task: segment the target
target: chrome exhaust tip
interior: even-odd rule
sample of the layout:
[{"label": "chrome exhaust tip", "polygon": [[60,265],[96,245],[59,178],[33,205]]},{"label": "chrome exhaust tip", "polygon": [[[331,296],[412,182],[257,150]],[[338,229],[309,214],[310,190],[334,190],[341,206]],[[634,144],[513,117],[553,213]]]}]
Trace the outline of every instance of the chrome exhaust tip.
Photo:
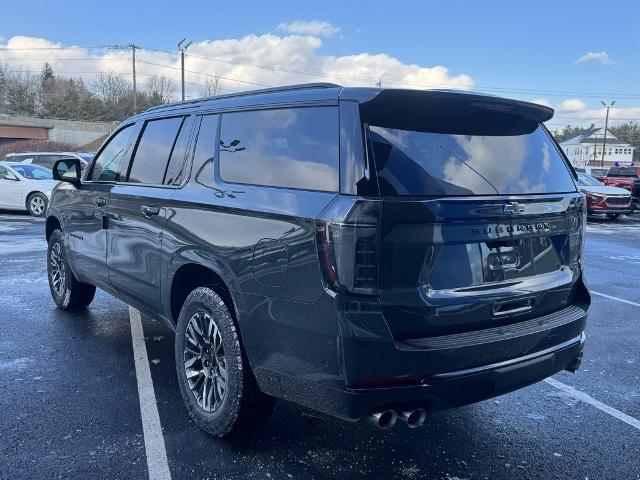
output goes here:
[{"label": "chrome exhaust tip", "polygon": [[368,416],[368,420],[374,425],[381,429],[387,429],[392,428],[395,424],[397,420],[398,416],[395,410],[383,410],[385,411],[374,412]]},{"label": "chrome exhaust tip", "polygon": [[419,427],[423,425],[426,418],[426,413],[424,409],[420,408],[410,411],[402,411],[400,414],[400,418],[406,423],[409,428],[415,428]]}]

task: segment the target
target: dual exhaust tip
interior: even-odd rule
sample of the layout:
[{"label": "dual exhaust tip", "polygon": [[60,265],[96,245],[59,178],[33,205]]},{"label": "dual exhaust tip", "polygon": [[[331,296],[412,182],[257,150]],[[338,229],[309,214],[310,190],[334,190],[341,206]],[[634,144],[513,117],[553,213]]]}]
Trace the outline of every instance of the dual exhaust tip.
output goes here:
[{"label": "dual exhaust tip", "polygon": [[417,409],[397,412],[391,409],[371,413],[368,417],[368,419],[372,424],[381,429],[388,429],[393,427],[399,418],[405,422],[409,428],[416,428],[422,426],[426,418],[426,413],[424,409],[420,408]]}]

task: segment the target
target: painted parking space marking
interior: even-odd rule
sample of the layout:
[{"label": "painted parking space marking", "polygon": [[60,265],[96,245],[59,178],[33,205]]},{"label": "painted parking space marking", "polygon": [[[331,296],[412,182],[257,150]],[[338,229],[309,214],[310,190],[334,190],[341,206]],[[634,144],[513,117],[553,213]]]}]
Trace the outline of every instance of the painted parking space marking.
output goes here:
[{"label": "painted parking space marking", "polygon": [[149,480],[170,480],[171,476],[168,464],[166,450],[153,386],[140,314],[136,309],[129,307],[129,313],[136,374],[146,456],[149,476]]},{"label": "painted parking space marking", "polygon": [[640,303],[635,302],[606,294],[603,293],[590,290],[590,293],[599,296],[613,300],[623,303],[638,307],[640,307]]},{"label": "painted parking space marking", "polygon": [[[610,415],[639,430],[640,430],[640,420],[630,416],[593,398],[587,394],[570,386],[551,378],[546,378],[545,382],[566,393],[577,400],[584,402]],[[640,307],[640,303],[635,302],[618,297],[595,291],[590,290],[591,294],[634,306]]]},{"label": "painted parking space marking", "polygon": [[590,405],[603,412],[639,430],[640,430],[640,420],[637,419],[599,401],[587,394],[570,386],[551,378],[543,380],[548,384],[566,393],[575,399]]}]

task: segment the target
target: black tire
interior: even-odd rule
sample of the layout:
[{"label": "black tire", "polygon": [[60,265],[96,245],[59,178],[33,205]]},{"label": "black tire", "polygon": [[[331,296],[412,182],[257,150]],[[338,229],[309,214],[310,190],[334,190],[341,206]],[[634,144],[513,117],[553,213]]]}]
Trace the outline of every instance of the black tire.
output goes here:
[{"label": "black tire", "polygon": [[606,213],[607,217],[611,220],[617,220],[619,218],[620,214],[616,213]]},{"label": "black tire", "polygon": [[84,308],[91,303],[95,295],[96,287],[92,285],[78,281],[72,272],[67,261],[62,232],[57,228],[51,235],[49,239],[47,254],[47,268],[50,291],[53,299],[58,308],[66,310],[79,310]]},{"label": "black tire", "polygon": [[29,214],[35,217],[43,217],[46,213],[48,202],[47,196],[42,193],[38,192],[34,192],[29,195],[26,202],[26,206]]},{"label": "black tire", "polygon": [[[189,294],[182,307],[176,328],[175,347],[175,360],[180,390],[188,412],[196,424],[207,433],[219,437],[224,437],[244,432],[254,428],[263,422],[271,413],[275,404],[275,399],[266,395],[259,390],[243,350],[237,328],[228,308],[220,296],[211,287],[198,287]],[[193,339],[193,329],[187,334],[188,327],[194,317],[201,318],[205,314],[213,321],[219,332],[223,349],[219,358],[224,359],[227,375],[224,393],[221,397],[219,406],[211,408],[211,394],[220,396],[215,381],[203,374],[190,377],[193,385],[201,385],[209,379],[209,406],[211,411],[206,410],[199,402],[204,396],[205,389],[200,394],[201,399],[197,398],[189,383],[185,360],[194,357],[193,350],[200,349],[200,359],[192,364],[194,370],[205,369],[206,361],[201,358],[207,358],[202,346],[197,347],[188,340],[189,336]],[[210,333],[208,345],[214,345]],[[185,345],[189,345],[191,350],[185,352]],[[209,359],[214,348],[209,348]],[[214,372],[213,362],[208,365]],[[202,345],[207,345],[207,341],[203,339]]]}]

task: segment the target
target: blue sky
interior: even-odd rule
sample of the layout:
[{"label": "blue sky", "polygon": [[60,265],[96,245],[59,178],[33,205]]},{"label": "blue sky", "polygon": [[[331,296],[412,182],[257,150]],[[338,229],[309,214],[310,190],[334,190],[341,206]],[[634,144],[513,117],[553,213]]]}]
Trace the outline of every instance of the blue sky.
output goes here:
[{"label": "blue sky", "polygon": [[[175,45],[183,36],[198,42],[241,39],[254,34],[264,43],[270,41],[266,34],[282,37],[289,35],[312,35],[318,42],[302,47],[302,54],[295,48],[264,60],[266,64],[301,65],[310,70],[333,71],[329,59],[364,54],[385,54],[403,64],[425,67],[444,66],[449,77],[470,76],[473,88],[548,103],[557,108],[564,102],[564,118],[596,116],[600,100],[616,100],[622,118],[640,118],[640,2],[630,0],[605,3],[601,1],[488,1],[358,2],[334,1],[312,2],[162,2],[145,0],[101,2],[101,8],[89,8],[87,2],[23,0],[4,6],[0,19],[0,36],[4,45],[14,36],[41,38],[57,44],[89,46],[133,42],[148,48],[175,50]],[[251,48],[251,42],[244,42],[232,52],[222,52],[220,44],[200,48],[211,56],[255,63],[257,59],[237,49]],[[299,31],[281,25],[296,21],[330,23],[330,31]],[[263,71],[259,78],[272,84],[291,80],[272,72],[266,78]],[[368,62],[362,78],[375,75],[376,62]],[[384,64],[379,69],[393,76]],[[20,62],[14,55],[9,61]]]}]

